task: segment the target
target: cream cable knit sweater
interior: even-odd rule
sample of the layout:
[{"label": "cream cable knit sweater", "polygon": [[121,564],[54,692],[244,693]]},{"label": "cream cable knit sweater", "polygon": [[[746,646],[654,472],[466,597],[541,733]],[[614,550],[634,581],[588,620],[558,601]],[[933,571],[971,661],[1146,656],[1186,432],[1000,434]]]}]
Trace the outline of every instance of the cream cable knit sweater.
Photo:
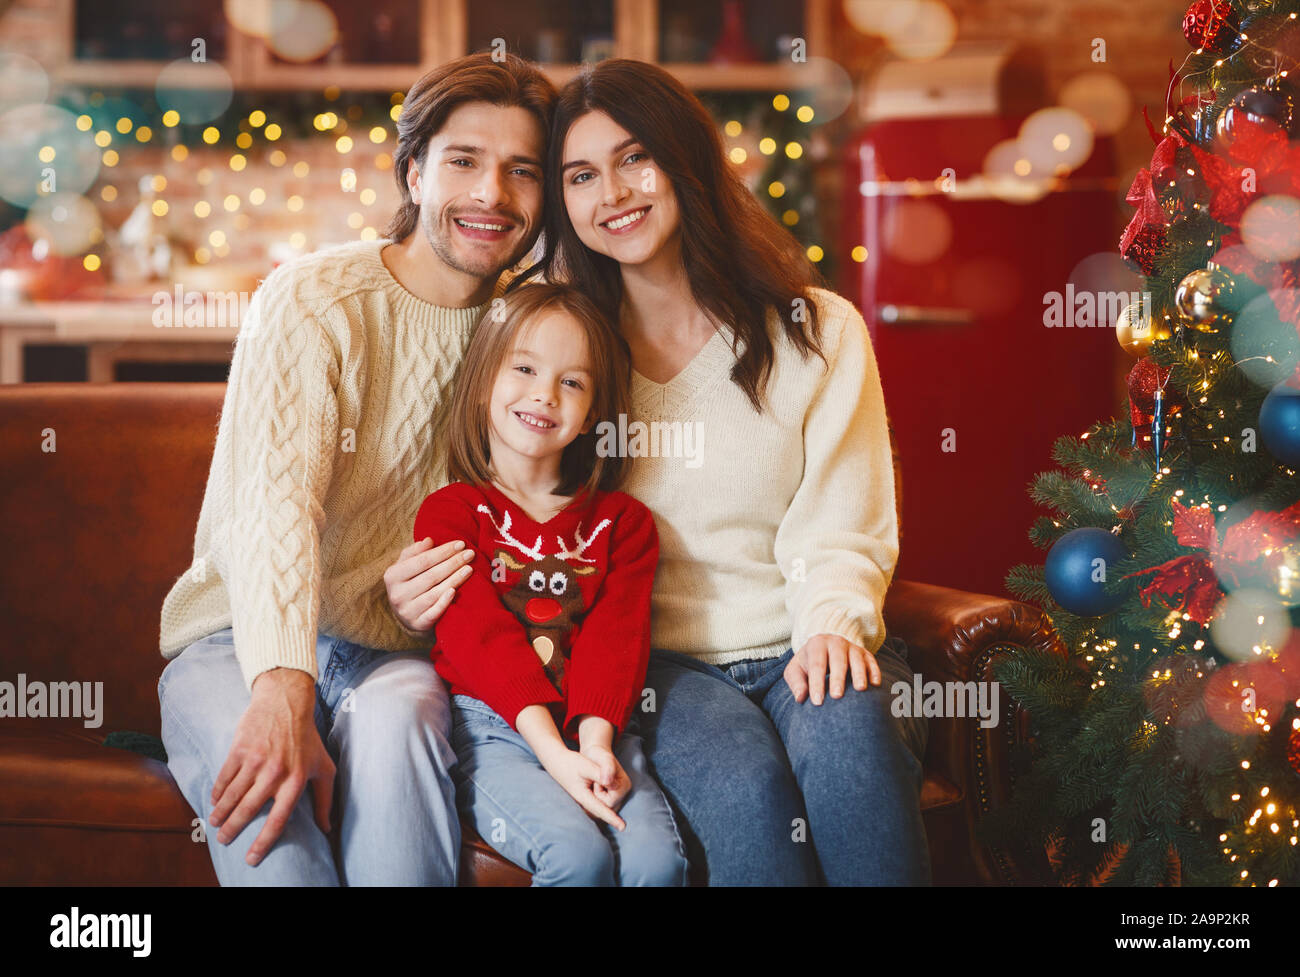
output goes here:
[{"label": "cream cable knit sweater", "polygon": [[379,256],[385,240],[349,244],[315,253],[275,270],[256,292],[238,337],[195,538],[194,563],[167,594],[161,613],[160,650],[169,659],[203,636],[230,626],[245,682],[274,667],[295,667],[316,676],[317,631],[339,636],[366,646],[397,651],[428,646],[405,632],[389,610],[382,574],[410,541],[414,518],[424,497],[446,484],[444,454],[432,444],[429,419],[440,405],[483,307],[458,309],[437,307],[414,297],[395,280]]},{"label": "cream cable knit sweater", "polygon": [[774,657],[820,633],[840,635],[874,653],[885,639],[882,606],[899,554],[891,448],[878,369],[864,320],[850,301],[828,290],[812,289],[823,328],[823,350],[830,369],[814,353],[805,360],[778,330],[774,312],[769,320],[769,334],[779,336],[764,412],[758,415],[729,375],[735,356],[720,330],[682,372],[663,385],[634,373],[632,424],[690,425],[703,440],[697,459],[663,456],[644,457],[635,461],[626,490],[653,510],[660,541],[660,561],[652,597],[652,647],[679,651],[717,666],[745,659]]}]

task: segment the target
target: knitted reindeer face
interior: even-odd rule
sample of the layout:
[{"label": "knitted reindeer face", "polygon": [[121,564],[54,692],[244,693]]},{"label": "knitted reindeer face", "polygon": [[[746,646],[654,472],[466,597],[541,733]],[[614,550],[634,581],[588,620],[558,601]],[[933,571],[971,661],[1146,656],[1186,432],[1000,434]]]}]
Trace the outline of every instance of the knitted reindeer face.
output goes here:
[{"label": "knitted reindeer face", "polygon": [[582,554],[611,522],[603,519],[588,538],[583,539],[581,524],[575,533],[572,550],[562,538],[556,537],[557,553],[544,554],[543,537],[539,536],[530,548],[510,534],[511,516],[508,510],[504,512],[500,523],[496,522],[487,506],[480,505],[477,510],[488,515],[500,535],[498,541],[520,553],[527,561],[518,560],[508,549],[497,549],[493,562],[521,575],[502,601],[524,627],[528,638],[556,688],[561,689],[564,666],[570,652],[575,624],[587,607],[577,578],[597,572],[592,561]]}]

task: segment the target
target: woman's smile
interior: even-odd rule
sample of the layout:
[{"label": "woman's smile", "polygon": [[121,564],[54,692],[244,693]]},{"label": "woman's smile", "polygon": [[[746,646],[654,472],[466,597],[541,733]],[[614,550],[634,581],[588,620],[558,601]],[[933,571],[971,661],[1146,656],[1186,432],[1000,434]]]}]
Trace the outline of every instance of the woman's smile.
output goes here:
[{"label": "woman's smile", "polygon": [[629,233],[640,226],[644,217],[649,213],[651,206],[646,205],[641,207],[624,211],[602,222],[601,225],[608,233],[617,234]]}]

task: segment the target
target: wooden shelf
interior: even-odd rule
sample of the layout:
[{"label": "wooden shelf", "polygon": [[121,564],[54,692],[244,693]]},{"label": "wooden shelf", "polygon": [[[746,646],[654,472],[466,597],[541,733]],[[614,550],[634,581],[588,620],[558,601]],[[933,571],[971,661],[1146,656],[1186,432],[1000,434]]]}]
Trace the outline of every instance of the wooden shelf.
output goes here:
[{"label": "wooden shelf", "polygon": [[[344,63],[295,65],[275,61],[262,40],[230,27],[227,57],[221,60],[237,90],[315,90],[332,84],[346,90],[405,91],[424,71],[466,53],[468,45],[469,0],[420,0],[420,63],[403,64]],[[167,62],[128,60],[77,60],[74,49],[74,0],[55,0],[65,42],[60,63],[53,70],[63,84],[152,88]],[[766,62],[751,64],[663,63],[664,67],[690,88],[701,90],[766,90],[787,89],[810,83],[809,73],[790,65]],[[612,0],[615,56],[657,61],[659,0]],[[805,37],[809,55],[829,56],[829,0],[803,0]],[[561,86],[581,70],[582,64],[546,64],[542,68],[553,83]],[[194,87],[206,87],[216,83],[209,73],[195,70]]]}]

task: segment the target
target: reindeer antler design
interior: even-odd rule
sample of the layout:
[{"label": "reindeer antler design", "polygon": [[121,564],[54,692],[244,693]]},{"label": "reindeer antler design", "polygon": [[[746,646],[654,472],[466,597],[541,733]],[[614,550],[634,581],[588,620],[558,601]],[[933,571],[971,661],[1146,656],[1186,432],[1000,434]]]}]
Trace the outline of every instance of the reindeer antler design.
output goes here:
[{"label": "reindeer antler design", "polygon": [[604,529],[611,524],[611,520],[607,518],[600,522],[590,536],[584,540],[582,536],[582,527],[580,522],[575,533],[576,550],[570,551],[562,538],[557,536],[557,542],[560,548],[557,556],[564,560],[575,559],[587,563],[593,563],[597,561],[587,558],[582,555]]},{"label": "reindeer antler design", "polygon": [[517,549],[526,556],[533,560],[541,560],[544,556],[542,550],[543,536],[538,536],[532,548],[526,546],[516,539],[509,531],[511,524],[511,516],[508,510],[503,511],[502,523],[498,523],[493,516],[492,511],[486,504],[478,504],[477,511],[487,515],[502,538],[497,541]]}]

